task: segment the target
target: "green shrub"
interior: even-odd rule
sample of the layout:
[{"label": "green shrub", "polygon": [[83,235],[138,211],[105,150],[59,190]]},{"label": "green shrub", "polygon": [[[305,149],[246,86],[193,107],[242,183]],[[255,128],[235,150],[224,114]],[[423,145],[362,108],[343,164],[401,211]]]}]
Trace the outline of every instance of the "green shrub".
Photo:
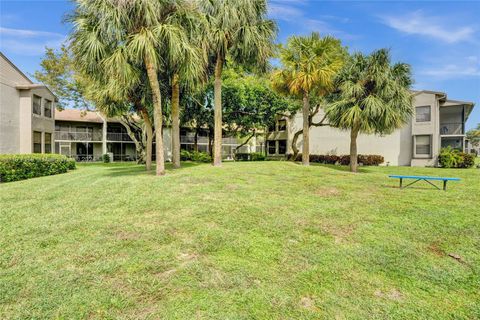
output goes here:
[{"label": "green shrub", "polygon": [[450,147],[442,148],[438,157],[438,161],[440,166],[444,168],[470,168],[474,166],[475,160],[474,155],[465,153],[458,150],[459,149],[454,149]]},{"label": "green shrub", "polygon": [[67,158],[67,169],[70,170],[75,170],[76,168],[76,163],[75,159],[71,158]]},{"label": "green shrub", "polygon": [[262,161],[266,160],[266,155],[260,152],[255,152],[253,153],[236,153],[235,156],[235,160],[238,161]]},{"label": "green shrub", "polygon": [[181,161],[187,161],[191,160],[192,157],[190,152],[186,150],[181,150],[180,153],[180,157]]},{"label": "green shrub", "polygon": [[101,160],[105,163],[110,163],[111,161],[110,156],[107,152],[105,155],[104,153],[101,157]]},{"label": "green shrub", "polygon": [[211,156],[207,153],[203,152],[193,151],[181,150],[180,153],[180,157],[181,161],[186,161],[203,162],[207,163],[212,161],[212,160]]},{"label": "green shrub", "polygon": [[[335,155],[322,155],[310,154],[309,160],[313,163],[331,164],[350,165],[350,155],[343,155],[339,156]],[[366,166],[378,166],[384,162],[384,157],[380,155],[363,155],[359,154],[357,159],[359,164],[360,163]],[[303,155],[298,154],[295,161],[301,161]],[[287,159],[292,161],[293,156],[292,154],[287,154]]]},{"label": "green shrub", "polygon": [[75,168],[75,161],[59,154],[14,154],[8,155],[0,155],[0,182],[6,182],[15,181],[37,177],[62,173],[64,173]]}]

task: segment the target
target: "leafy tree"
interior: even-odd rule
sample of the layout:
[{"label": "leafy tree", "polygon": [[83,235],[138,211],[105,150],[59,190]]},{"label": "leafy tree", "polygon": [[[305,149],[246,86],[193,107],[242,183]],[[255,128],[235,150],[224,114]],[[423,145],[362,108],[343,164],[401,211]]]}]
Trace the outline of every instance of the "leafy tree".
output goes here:
[{"label": "leafy tree", "polygon": [[186,5],[186,1],[178,0],[167,0],[149,1],[145,0],[133,1],[116,0],[108,1],[99,1],[77,0],[76,10],[71,18],[75,27],[74,31],[71,37],[75,58],[82,70],[94,77],[112,76],[116,81],[110,81],[108,89],[112,95],[127,83],[129,87],[139,80],[134,69],[139,67],[146,71],[150,88],[156,137],[156,175],[165,175],[163,136],[163,130],[162,93],[159,81],[159,73],[165,75],[168,63],[175,56],[183,53],[184,45],[182,41],[183,30],[175,23],[176,17]]},{"label": "leafy tree", "polygon": [[[85,73],[83,77],[88,80],[88,84],[85,88],[84,93],[86,97],[95,103],[96,109],[100,111],[107,116],[112,117],[117,116],[126,129],[136,146],[139,163],[145,163],[146,170],[151,170],[152,159],[153,129],[150,112],[153,109],[149,85],[145,72],[140,69],[136,68],[135,71],[140,80],[139,82],[127,82],[113,90],[110,88],[117,85],[109,83],[116,81],[116,77],[90,77]],[[142,118],[141,124],[134,115],[140,115]]]},{"label": "leafy tree", "polygon": [[367,56],[361,53],[356,53],[348,60],[335,80],[335,84],[339,91],[335,93],[334,100],[326,111],[327,118],[330,125],[346,130],[350,130],[351,141],[350,146],[350,171],[357,172],[357,146],[356,141],[359,133],[374,134],[388,134],[404,125],[410,118],[413,112],[412,97],[408,87],[413,83],[409,64],[397,63],[391,66],[389,50],[380,49]]},{"label": "leafy tree", "polygon": [[[303,128],[301,132],[303,134],[302,157],[302,161],[303,165],[309,165],[309,129],[313,122],[313,116],[319,111],[321,98],[333,90],[333,79],[342,66],[346,52],[342,46],[340,40],[327,36],[322,39],[318,33],[314,32],[307,36],[293,36],[289,38],[286,45],[280,45],[280,60],[282,67],[273,72],[272,77],[272,82],[275,89],[280,92],[303,100],[302,112],[303,118]],[[292,146],[295,152],[296,144],[296,139],[300,133],[297,133]],[[312,110],[312,99],[317,101]],[[323,121],[317,124],[322,125]]]},{"label": "leafy tree", "polygon": [[279,94],[271,88],[270,81],[257,75],[249,74],[241,68],[227,68],[224,73],[223,78],[222,95],[225,129],[231,134],[235,134],[246,138],[242,144],[237,146],[237,150],[242,146],[246,144],[260,132],[264,131],[275,119],[277,115],[289,114],[298,109],[298,105],[293,101]]},{"label": "leafy tree", "polygon": [[248,66],[265,67],[272,54],[274,41],[277,29],[274,21],[266,18],[267,12],[267,0],[201,0],[201,6],[208,23],[207,34],[208,52],[215,65],[214,76],[214,107],[215,118],[214,159],[213,163],[216,167],[221,165],[222,139],[222,74],[227,55],[234,62]]},{"label": "leafy tree", "polygon": [[180,168],[180,97],[181,91],[187,92],[191,90],[202,83],[205,77],[206,59],[203,48],[205,47],[204,38],[205,21],[193,1],[180,8],[178,14],[172,16],[170,23],[178,26],[178,39],[181,51],[174,55],[168,55],[169,59],[167,65],[171,86],[171,112],[172,134],[172,160],[174,168]]},{"label": "leafy tree", "polygon": [[84,83],[76,71],[70,52],[65,44],[62,45],[58,51],[47,47],[45,54],[40,64],[41,70],[37,70],[33,75],[35,79],[49,87],[59,100],[56,106],[60,109],[67,107],[83,108],[87,109],[91,107],[90,103],[83,97]]},{"label": "leafy tree", "polygon": [[473,146],[477,147],[480,146],[480,122],[476,127],[475,129],[472,129],[466,132],[466,137],[470,142]]}]

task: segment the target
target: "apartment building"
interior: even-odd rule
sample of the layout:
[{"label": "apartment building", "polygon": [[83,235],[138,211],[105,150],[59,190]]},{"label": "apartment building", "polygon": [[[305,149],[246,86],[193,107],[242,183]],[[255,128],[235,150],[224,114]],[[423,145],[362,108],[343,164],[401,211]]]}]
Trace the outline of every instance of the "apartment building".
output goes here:
[{"label": "apartment building", "polygon": [[[129,161],[136,160],[137,156],[137,150],[134,142],[130,137],[125,127],[118,119],[105,117],[100,112],[76,110],[69,109],[55,112],[55,132],[54,136],[55,146],[55,150],[59,153],[74,158],[78,161],[98,161],[104,153],[109,153],[113,155],[113,161]],[[180,139],[181,145],[181,149],[188,150],[194,150],[196,144],[197,151],[209,152],[211,147],[211,141],[206,130],[200,130],[196,137],[194,132],[189,128],[181,128],[181,134]],[[241,143],[241,140],[235,137],[224,137],[222,143],[223,153],[223,157],[227,159],[231,159],[237,146]],[[164,151],[164,156],[167,161],[171,160],[172,155],[171,152],[171,130],[168,126],[163,129]],[[243,151],[249,148],[251,146],[246,146]]]},{"label": "apartment building", "polygon": [[0,154],[25,153],[52,153],[55,151],[54,144],[54,132],[55,126],[54,119],[55,115],[56,97],[46,86],[34,83],[0,52]]},{"label": "apartment building", "polygon": [[[128,134],[126,129],[118,119],[105,117],[100,112],[76,110],[56,110],[57,98],[46,86],[34,83],[6,57],[0,52],[0,154],[35,153],[59,153],[74,158],[79,161],[98,161],[104,153],[112,153],[114,161],[131,161],[137,158],[136,146]],[[205,129],[195,133],[189,128],[181,128],[181,149],[210,152],[212,142],[211,135]],[[232,159],[236,149],[243,140],[227,136],[222,139],[223,158]],[[165,126],[163,133],[166,160],[171,160],[171,129]],[[238,150],[242,152],[255,151],[255,146],[247,145]]]},{"label": "apartment building", "polygon": [[[446,93],[440,92],[423,90],[413,92],[414,98],[414,115],[409,123],[389,135],[382,136],[361,134],[358,138],[358,152],[362,154],[375,154],[382,155],[385,159],[385,164],[407,166],[435,166],[437,162],[437,157],[441,148],[449,146],[463,150],[467,149],[465,137],[465,124],[474,106],[472,102],[449,100]],[[326,126],[310,128],[310,154],[331,154],[338,155],[349,154],[350,137],[349,132]],[[283,157],[289,153],[293,153],[291,145],[294,134],[302,128],[302,114],[298,113],[290,118],[281,118],[277,120],[275,128],[271,128],[267,136],[267,152],[270,157]],[[315,122],[321,121],[325,113],[320,112],[314,118]],[[302,135],[297,142],[297,146],[301,153],[302,143]]]}]

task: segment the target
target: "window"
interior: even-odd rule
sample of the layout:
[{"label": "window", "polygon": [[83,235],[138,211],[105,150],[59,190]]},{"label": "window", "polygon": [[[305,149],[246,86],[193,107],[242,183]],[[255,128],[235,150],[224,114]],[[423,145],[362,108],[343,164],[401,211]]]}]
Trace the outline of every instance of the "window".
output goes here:
[{"label": "window", "polygon": [[271,122],[273,123],[269,123],[268,126],[268,132],[274,132],[275,130],[275,122]]},{"label": "window", "polygon": [[272,155],[276,153],[276,145],[275,141],[271,140],[267,141],[267,144],[268,154],[271,154]]},{"label": "window", "polygon": [[41,148],[42,142],[42,136],[41,132],[34,131],[33,134],[33,153],[40,153],[42,152]]},{"label": "window", "polygon": [[431,136],[427,135],[419,135],[415,137],[415,153],[418,155],[430,155],[431,153]]},{"label": "window", "polygon": [[286,154],[287,145],[287,141],[285,140],[279,140],[278,143],[278,149],[279,149],[278,153],[281,154]]},{"label": "window", "polygon": [[45,133],[44,136],[44,152],[47,153],[52,153],[52,137],[51,133]]},{"label": "window", "polygon": [[37,96],[38,95],[33,95],[33,113],[39,115],[41,115],[41,97]]},{"label": "window", "polygon": [[283,120],[279,120],[278,123],[278,131],[285,131],[286,129],[287,124],[285,119],[281,119]]},{"label": "window", "polygon": [[44,116],[50,118],[52,117],[52,101],[48,100],[45,100],[44,107]]},{"label": "window", "polygon": [[416,122],[427,122],[431,121],[431,107],[429,106],[419,106],[421,107],[416,107]]}]

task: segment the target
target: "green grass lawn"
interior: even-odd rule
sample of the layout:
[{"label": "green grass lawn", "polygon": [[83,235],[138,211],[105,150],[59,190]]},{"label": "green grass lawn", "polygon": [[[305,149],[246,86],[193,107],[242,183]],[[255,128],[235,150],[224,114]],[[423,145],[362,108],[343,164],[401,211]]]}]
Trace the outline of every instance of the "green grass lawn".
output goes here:
[{"label": "green grass lawn", "polygon": [[[79,165],[77,170],[65,174],[0,185],[0,319],[381,319],[479,319],[480,313],[480,170],[386,167],[362,168],[360,174],[351,174],[342,167],[314,165],[307,167],[288,162],[224,163],[222,169],[206,165],[187,164],[183,169],[168,171],[167,176],[158,178],[143,171],[143,167],[131,164],[111,164]],[[449,183],[447,192],[438,191],[423,183],[404,190],[398,190],[398,181],[386,177],[392,173],[460,177],[462,181]]]}]

